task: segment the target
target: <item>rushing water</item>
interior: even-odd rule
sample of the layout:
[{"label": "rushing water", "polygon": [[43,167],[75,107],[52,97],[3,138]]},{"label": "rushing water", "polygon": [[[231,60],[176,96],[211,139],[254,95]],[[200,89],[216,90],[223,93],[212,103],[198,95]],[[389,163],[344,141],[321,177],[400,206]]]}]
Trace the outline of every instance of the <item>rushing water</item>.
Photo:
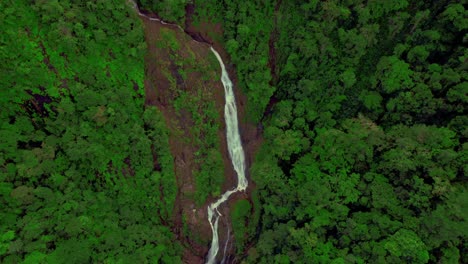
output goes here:
[{"label": "rushing water", "polygon": [[[212,243],[207,258],[207,264],[211,264],[215,262],[219,249],[218,224],[219,218],[222,214],[218,211],[218,207],[228,199],[235,192],[245,191],[248,185],[248,182],[245,175],[245,156],[240,137],[238,125],[237,110],[233,88],[233,84],[228,75],[221,57],[213,47],[209,47],[216,57],[220,65],[222,72],[221,77],[221,81],[224,87],[225,95],[225,110],[226,136],[229,153],[234,169],[236,173],[238,182],[236,188],[227,191],[217,200],[208,206],[208,218],[212,231]],[[145,15],[140,12],[137,5],[133,0],[129,0],[129,2],[139,15],[144,17],[152,21],[157,21],[163,24],[179,27],[178,28],[183,31],[183,30],[179,25],[171,24],[165,22],[159,19],[150,17]],[[224,250],[224,255],[226,251],[230,237],[230,230],[228,230],[228,236]]]},{"label": "rushing water", "polygon": [[227,191],[215,202],[209,205],[208,210],[208,219],[213,233],[211,246],[207,258],[207,264],[212,264],[215,260],[219,249],[218,230],[218,222],[221,215],[217,208],[228,199],[233,193],[246,190],[248,183],[245,174],[245,156],[240,137],[238,125],[237,112],[232,82],[229,77],[224,64],[219,54],[211,46],[211,50],[218,60],[222,71],[221,80],[223,84],[225,93],[225,113],[226,130],[227,144],[232,163],[237,176],[238,182],[236,188]]}]

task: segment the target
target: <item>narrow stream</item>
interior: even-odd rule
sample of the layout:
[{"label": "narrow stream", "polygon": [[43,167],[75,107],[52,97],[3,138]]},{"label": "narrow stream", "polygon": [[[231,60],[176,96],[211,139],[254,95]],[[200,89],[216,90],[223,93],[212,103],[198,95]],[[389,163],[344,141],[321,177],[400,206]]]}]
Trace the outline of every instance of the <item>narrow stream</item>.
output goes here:
[{"label": "narrow stream", "polygon": [[207,258],[207,264],[211,264],[215,262],[216,257],[219,250],[218,229],[218,222],[221,215],[217,208],[228,199],[233,193],[246,190],[248,183],[245,174],[245,156],[240,137],[238,125],[237,111],[233,89],[233,84],[229,77],[224,64],[220,56],[213,47],[209,47],[218,60],[222,71],[221,80],[223,84],[225,93],[225,113],[226,130],[227,144],[231,160],[238,179],[237,187],[231,190],[226,191],[218,200],[208,206],[208,219],[213,233],[211,246]]}]

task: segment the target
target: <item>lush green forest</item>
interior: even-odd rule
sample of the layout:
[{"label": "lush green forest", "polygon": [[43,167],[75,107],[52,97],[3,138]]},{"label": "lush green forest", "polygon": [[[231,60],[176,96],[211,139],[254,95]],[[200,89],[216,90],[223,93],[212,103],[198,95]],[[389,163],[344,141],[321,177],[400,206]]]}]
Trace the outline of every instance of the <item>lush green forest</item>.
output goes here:
[{"label": "lush green forest", "polygon": [[141,22],[133,10],[123,1],[12,1],[0,1],[1,36],[0,41],[0,167],[0,263],[149,263],[176,263],[181,261],[181,249],[169,227],[176,191],[172,157],[169,151],[167,129],[156,107],[144,107],[144,56],[146,49]]},{"label": "lush green forest", "polygon": [[[261,219],[258,232],[252,235],[256,243],[246,254],[246,262],[252,263],[467,263],[468,212],[467,171],[468,158],[467,131],[468,54],[467,45],[468,13],[462,3],[455,1],[315,1],[254,1],[238,3],[227,1],[221,4],[223,13],[212,16],[224,23],[226,47],[236,67],[240,86],[253,105],[248,105],[252,121],[263,120],[265,141],[251,169],[261,203]],[[216,1],[212,1],[210,9],[217,10]]]},{"label": "lush green forest", "polygon": [[[247,122],[257,124],[262,133],[263,142],[248,173],[256,187],[250,200],[237,200],[230,212],[238,262],[257,263],[468,263],[468,112],[468,14],[466,1],[344,0],[167,1],[137,0],[143,10],[152,11],[165,20],[184,25],[187,5],[194,5],[193,23],[203,21],[222,25],[224,46],[235,69],[237,84],[247,98]],[[159,110],[144,104],[144,56],[147,51],[141,21],[125,1],[46,1],[9,0],[0,2],[0,59],[0,222],[0,263],[181,263],[183,247],[171,231],[177,188],[169,142],[169,131]],[[206,185],[213,165],[198,184],[210,189],[196,197],[201,204],[210,193],[219,193],[218,184]],[[191,109],[201,100],[184,98],[173,103]],[[218,153],[213,154],[213,164],[220,163]],[[205,120],[192,111],[195,120]],[[212,105],[203,105],[213,113]]]}]

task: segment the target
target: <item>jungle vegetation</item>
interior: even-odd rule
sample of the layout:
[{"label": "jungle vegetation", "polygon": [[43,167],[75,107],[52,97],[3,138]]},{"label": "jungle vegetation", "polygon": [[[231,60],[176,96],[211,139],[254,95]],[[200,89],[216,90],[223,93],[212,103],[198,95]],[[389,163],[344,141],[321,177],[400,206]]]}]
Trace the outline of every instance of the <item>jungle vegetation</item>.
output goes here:
[{"label": "jungle vegetation", "polygon": [[[195,4],[195,19],[221,24],[224,31],[223,44],[236,70],[238,86],[248,98],[248,121],[262,126],[264,142],[249,173],[256,185],[254,205],[240,199],[231,209],[237,252],[246,263],[468,263],[468,185],[468,117],[466,108],[468,99],[468,14],[465,1],[350,0],[166,1],[140,0],[141,7],[157,12],[164,20],[184,24],[186,4]],[[81,262],[151,262],[176,263],[181,261],[181,247],[168,227],[176,192],[167,129],[157,108],[144,106],[143,93],[145,43],[141,23],[123,1],[18,1],[1,1],[0,74],[0,258],[1,263]]]},{"label": "jungle vegetation", "polygon": [[131,8],[123,1],[0,1],[1,36],[0,41],[0,190],[0,263],[181,263],[181,247],[169,228],[176,191],[172,157],[169,151],[168,132],[162,116],[156,108],[144,106],[144,56],[146,48],[141,22]]},{"label": "jungle vegetation", "polygon": [[[211,20],[223,23],[225,46],[236,68],[239,85],[249,99],[248,110],[251,120],[262,123],[264,142],[251,169],[260,201],[261,221],[246,221],[260,230],[249,234],[256,244],[243,254],[248,263],[467,263],[468,207],[467,177],[468,171],[468,118],[467,113],[468,71],[468,13],[462,1],[390,1],[340,0],[322,1],[306,1],[205,1],[197,7],[205,16],[211,12]],[[239,207],[232,213],[239,219]]]}]

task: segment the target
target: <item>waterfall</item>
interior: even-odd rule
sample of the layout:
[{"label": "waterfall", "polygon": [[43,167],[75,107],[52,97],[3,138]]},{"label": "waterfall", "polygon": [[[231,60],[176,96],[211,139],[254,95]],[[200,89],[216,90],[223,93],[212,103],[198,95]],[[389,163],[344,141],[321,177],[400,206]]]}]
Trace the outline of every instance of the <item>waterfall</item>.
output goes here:
[{"label": "waterfall", "polygon": [[[241,140],[238,126],[237,109],[235,101],[235,96],[233,90],[233,84],[229,77],[222,59],[216,50],[212,47],[209,47],[216,57],[220,65],[222,72],[221,77],[221,81],[224,87],[225,97],[225,107],[224,112],[226,127],[226,136],[228,149],[232,164],[237,176],[237,184],[236,188],[227,191],[217,200],[213,203],[209,205],[207,210],[208,214],[208,218],[212,231],[212,243],[207,258],[207,263],[210,264],[214,263],[219,250],[218,229],[218,222],[221,215],[217,208],[228,199],[235,192],[245,191],[248,185],[248,182],[245,175],[245,156]],[[163,24],[178,27],[180,30],[185,31],[179,25],[167,23],[159,19],[150,17],[140,12],[135,0],[128,0],[127,2],[137,11],[139,15],[153,21],[157,21]],[[224,252],[225,253],[229,240],[229,236],[226,242]]]},{"label": "waterfall", "polygon": [[232,82],[229,77],[224,64],[220,56],[212,46],[211,50],[214,54],[219,62],[222,71],[221,78],[225,93],[225,111],[224,111],[226,127],[226,132],[227,144],[231,161],[237,176],[237,184],[236,188],[227,191],[217,200],[208,206],[208,218],[212,231],[212,243],[207,258],[207,264],[213,264],[219,251],[218,228],[218,222],[221,215],[217,208],[228,199],[233,193],[246,190],[248,183],[245,174],[245,156],[240,137],[238,125],[237,110]]}]

